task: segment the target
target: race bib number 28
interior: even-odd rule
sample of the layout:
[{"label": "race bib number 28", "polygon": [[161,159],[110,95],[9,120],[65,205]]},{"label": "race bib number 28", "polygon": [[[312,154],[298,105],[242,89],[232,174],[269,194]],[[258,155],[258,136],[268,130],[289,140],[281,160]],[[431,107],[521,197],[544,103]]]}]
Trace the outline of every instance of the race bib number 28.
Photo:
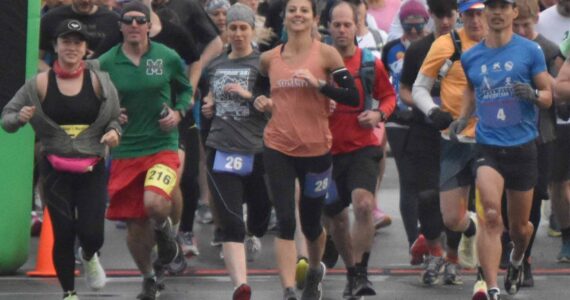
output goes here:
[{"label": "race bib number 28", "polygon": [[213,170],[217,172],[226,173],[230,173],[242,176],[246,176],[252,173],[254,156],[253,154],[243,154],[223,152],[218,150],[215,156]]},{"label": "race bib number 28", "polygon": [[316,198],[321,197],[326,195],[330,185],[332,181],[332,165],[329,169],[321,173],[307,173],[305,178],[304,189],[304,195],[311,198]]}]

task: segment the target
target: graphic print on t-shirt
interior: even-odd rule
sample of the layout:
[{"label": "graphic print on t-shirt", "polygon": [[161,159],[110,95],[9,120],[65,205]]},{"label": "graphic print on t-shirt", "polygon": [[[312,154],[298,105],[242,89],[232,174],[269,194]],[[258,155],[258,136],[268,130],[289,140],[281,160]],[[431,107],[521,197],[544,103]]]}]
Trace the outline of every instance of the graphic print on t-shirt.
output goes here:
[{"label": "graphic print on t-shirt", "polygon": [[224,119],[231,118],[235,120],[240,120],[250,115],[250,105],[236,93],[229,93],[224,91],[227,84],[238,84],[246,90],[251,90],[248,85],[249,85],[248,79],[250,76],[251,69],[247,68],[242,69],[217,69],[212,80],[213,84],[213,95],[216,102],[216,116]]}]

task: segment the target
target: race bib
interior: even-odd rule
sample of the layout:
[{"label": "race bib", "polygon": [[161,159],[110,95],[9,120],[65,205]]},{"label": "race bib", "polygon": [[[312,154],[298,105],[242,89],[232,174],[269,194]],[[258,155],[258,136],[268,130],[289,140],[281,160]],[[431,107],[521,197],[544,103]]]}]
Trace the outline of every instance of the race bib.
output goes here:
[{"label": "race bib", "polygon": [[72,139],[76,138],[79,134],[89,127],[89,125],[80,124],[78,125],[60,125],[60,126]]},{"label": "race bib", "polygon": [[230,153],[217,150],[215,156],[213,169],[215,172],[226,173],[230,173],[242,176],[246,176],[252,173],[253,168],[254,154],[246,154]]},{"label": "race bib", "polygon": [[325,204],[331,204],[337,201],[338,199],[338,192],[336,182],[335,180],[331,178],[330,181],[330,183],[325,196]]},{"label": "race bib", "polygon": [[304,196],[312,198],[318,198],[326,195],[332,180],[332,166],[324,172],[320,173],[307,173],[305,178],[304,187],[304,193],[303,191]]},{"label": "race bib", "polygon": [[522,122],[522,114],[519,100],[515,98],[507,98],[509,99],[504,99],[499,102],[488,102],[479,103],[480,122],[487,126],[497,128],[508,127]]},{"label": "race bib", "polygon": [[176,171],[168,166],[161,164],[157,164],[148,170],[146,176],[144,186],[147,187],[154,187],[160,189],[170,196],[174,186],[175,188],[177,178]]}]

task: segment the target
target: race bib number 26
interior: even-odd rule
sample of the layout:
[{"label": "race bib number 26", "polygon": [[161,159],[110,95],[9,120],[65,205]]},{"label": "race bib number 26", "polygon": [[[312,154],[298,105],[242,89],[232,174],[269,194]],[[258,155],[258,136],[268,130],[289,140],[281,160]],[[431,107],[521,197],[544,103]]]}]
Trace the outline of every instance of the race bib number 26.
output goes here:
[{"label": "race bib number 26", "polygon": [[217,172],[226,173],[230,173],[242,176],[246,176],[252,173],[254,156],[253,154],[243,154],[223,152],[218,150],[215,156],[213,170]]}]

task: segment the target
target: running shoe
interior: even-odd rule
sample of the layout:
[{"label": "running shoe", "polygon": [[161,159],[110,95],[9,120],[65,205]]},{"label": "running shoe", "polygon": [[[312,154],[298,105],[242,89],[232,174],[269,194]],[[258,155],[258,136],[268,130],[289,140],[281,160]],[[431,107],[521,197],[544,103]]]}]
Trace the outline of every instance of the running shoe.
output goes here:
[{"label": "running shoe", "polygon": [[501,298],[500,294],[500,290],[497,288],[492,288],[488,290],[488,299],[491,300],[500,300]]},{"label": "running shoe", "polygon": [[283,300],[298,300],[294,289],[290,287],[286,288],[285,288],[283,292]]},{"label": "running shoe", "polygon": [[296,267],[295,279],[296,281],[296,287],[300,290],[304,289],[305,285],[305,281],[307,273],[309,267],[308,263],[308,259],[304,257],[302,257],[298,259]]},{"label": "running shoe", "polygon": [[214,231],[213,236],[213,238],[210,244],[213,247],[221,247],[222,245],[222,238],[221,234],[220,229],[216,228]]},{"label": "running shoe", "polygon": [[530,258],[528,258],[523,260],[523,280],[521,286],[522,287],[534,287],[534,281],[530,262]]},{"label": "running shoe", "polygon": [[460,273],[460,265],[448,262],[446,262],[444,267],[443,276],[444,284],[447,285],[462,285],[463,283]]},{"label": "running shoe", "polygon": [[563,240],[562,246],[560,251],[557,257],[559,263],[570,263],[570,240]]},{"label": "running shoe", "polygon": [[559,237],[563,234],[561,234],[560,226],[556,218],[552,212],[549,218],[549,226],[547,232],[548,236],[553,237]]},{"label": "running shoe", "polygon": [[177,254],[175,257],[166,267],[169,273],[173,275],[178,275],[183,274],[187,267],[187,262],[180,245],[179,246],[177,242],[178,249]]},{"label": "running shoe", "polygon": [[345,299],[346,300],[355,298],[354,293],[355,280],[355,276],[347,273],[347,281],[345,287],[343,291],[343,299]]},{"label": "running shoe", "polygon": [[326,268],[325,264],[321,261],[319,269],[311,269],[310,267],[306,277],[305,287],[302,293],[301,300],[322,300],[322,282],[326,273]]},{"label": "running shoe", "polygon": [[522,283],[523,273],[523,269],[524,267],[521,263],[521,266],[517,267],[516,267],[511,263],[509,263],[509,265],[507,269],[507,275],[506,273],[504,285],[507,292],[511,295],[513,295],[517,293]]},{"label": "running shoe", "polygon": [[153,269],[155,274],[157,287],[157,290],[161,291],[165,289],[165,276],[166,268],[162,265],[158,259],[153,260]]},{"label": "running shoe", "polygon": [[488,300],[487,295],[487,286],[485,281],[483,280],[477,280],[475,284],[473,290],[472,300]]},{"label": "running shoe", "polygon": [[252,292],[251,291],[251,287],[248,285],[244,283],[245,284],[241,284],[238,288],[237,287],[234,291],[233,295],[232,300],[250,300]]},{"label": "running shoe", "polygon": [[63,300],[79,300],[79,299],[75,291],[71,292],[65,293],[64,294]]},{"label": "running shoe", "polygon": [[137,296],[137,299],[144,300],[154,300],[158,297],[159,293],[157,286],[157,284],[155,278],[145,278],[143,281],[141,293]]},{"label": "running shoe", "polygon": [[245,239],[244,244],[246,252],[247,261],[252,262],[256,260],[261,252],[262,246],[261,242],[259,238],[253,235],[247,235]]},{"label": "running shoe", "polygon": [[[478,264],[477,251],[476,244],[475,239],[476,241],[476,235],[469,237],[465,236],[465,234],[462,234],[458,250],[459,263],[462,267],[471,269],[476,267]],[[469,216],[477,229],[477,219],[475,214],[470,212]]]},{"label": "running shoe", "polygon": [[90,260],[86,260],[84,257],[83,250],[79,247],[80,258],[82,262],[84,270],[86,283],[89,288],[94,291],[99,290],[105,286],[107,280],[105,272],[99,261],[98,255],[96,252]]},{"label": "running shoe", "polygon": [[376,230],[378,230],[382,228],[387,227],[391,225],[392,221],[391,217],[379,208],[374,208],[373,213],[372,211],[374,226]]},{"label": "running shoe", "polygon": [[376,295],[376,293],[371,282],[368,280],[367,271],[365,267],[357,266],[356,269],[356,274],[354,282],[354,287],[353,291],[355,296],[371,296]]},{"label": "running shoe", "polygon": [[425,269],[421,275],[421,282],[428,286],[437,284],[439,281],[439,276],[441,273],[445,263],[444,257],[435,257],[430,255],[426,260]]},{"label": "running shoe", "polygon": [[30,232],[32,237],[37,237],[40,235],[43,221],[42,220],[42,219],[38,214],[37,212],[33,211],[31,213],[31,228]]},{"label": "running shoe", "polygon": [[199,204],[197,209],[196,212],[196,219],[199,223],[204,224],[209,224],[213,223],[213,216],[210,209],[208,205],[204,204]]},{"label": "running shoe", "polygon": [[193,232],[185,232],[179,231],[177,235],[177,239],[182,249],[183,254],[186,256],[190,255],[197,256],[200,254],[197,245]]},{"label": "running shoe", "polygon": [[417,238],[414,242],[410,248],[411,259],[410,264],[413,265],[419,265],[423,263],[424,261],[424,257],[428,255],[429,251],[427,246],[427,242],[423,234],[419,234]]},{"label": "running shoe", "polygon": [[157,247],[158,257],[162,264],[166,265],[173,261],[176,257],[178,255],[179,249],[178,243],[177,243],[172,234],[172,225],[169,217],[167,219],[164,226],[160,229],[155,229],[155,238]]},{"label": "running shoe", "polygon": [[328,235],[327,234],[326,239],[325,248],[322,260],[327,268],[334,268],[339,258],[339,254],[333,241],[332,236]]}]

